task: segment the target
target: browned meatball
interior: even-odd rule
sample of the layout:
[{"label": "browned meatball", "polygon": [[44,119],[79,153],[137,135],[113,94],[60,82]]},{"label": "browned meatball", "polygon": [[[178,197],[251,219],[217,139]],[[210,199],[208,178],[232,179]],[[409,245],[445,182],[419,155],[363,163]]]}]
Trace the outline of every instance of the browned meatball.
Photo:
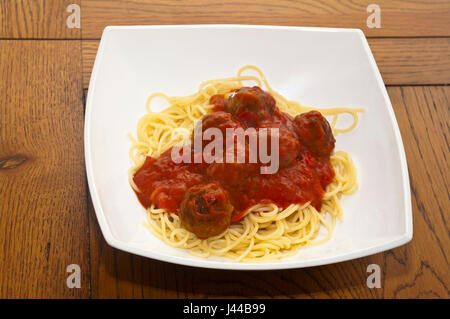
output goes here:
[{"label": "browned meatball", "polygon": [[255,126],[260,120],[272,115],[276,108],[276,100],[269,94],[256,86],[254,87],[243,87],[234,92],[228,99],[227,110],[229,112],[249,126]]},{"label": "browned meatball", "polygon": [[231,128],[236,129],[242,127],[242,126],[238,121],[234,119],[230,113],[225,112],[221,111],[218,111],[213,113],[205,115],[202,119],[202,132],[209,128],[217,128],[222,131],[225,136],[226,128]]},{"label": "browned meatball", "polygon": [[329,155],[333,151],[335,144],[335,140],[330,125],[320,112],[316,111],[311,111],[309,112],[300,114],[295,117],[294,121],[296,125],[296,132],[302,144],[305,145],[312,154],[320,156]]},{"label": "browned meatball", "polygon": [[296,159],[299,153],[300,149],[300,143],[296,135],[285,126],[281,123],[265,122],[260,123],[260,128],[267,128],[267,142],[268,152],[272,151],[271,150],[272,131],[270,130],[277,127],[278,131],[279,158],[279,164],[280,168],[287,167],[291,165]]},{"label": "browned meatball", "polygon": [[233,207],[230,202],[226,192],[218,183],[209,183],[196,185],[188,189],[181,204],[179,216],[184,227],[195,234],[198,238],[203,239],[220,234],[228,228],[230,224]]},{"label": "browned meatball", "polygon": [[[225,147],[226,143],[226,128],[235,129],[242,128],[242,125],[229,113],[221,111],[218,111],[213,113],[205,115],[202,119],[197,125],[196,130],[198,130],[201,122],[202,128],[202,135],[208,128],[216,128],[220,130],[222,134],[223,142],[223,146]],[[204,141],[202,137],[202,151],[208,143],[213,142],[210,140],[205,140]],[[192,139],[194,143],[194,136],[193,134]],[[222,152],[226,152],[224,147]]]}]

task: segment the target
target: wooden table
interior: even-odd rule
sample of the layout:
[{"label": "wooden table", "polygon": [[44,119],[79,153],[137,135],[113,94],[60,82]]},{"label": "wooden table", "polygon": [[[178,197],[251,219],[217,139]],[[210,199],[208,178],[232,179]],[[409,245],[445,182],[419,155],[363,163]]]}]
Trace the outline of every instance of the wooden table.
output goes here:
[{"label": "wooden table", "polygon": [[[450,1],[358,0],[327,1],[323,0],[241,1],[196,0],[188,2],[165,0],[146,1],[142,0],[88,1],[72,0],[32,1],[1,0],[0,8],[0,298],[105,298],[164,298],[168,297],[189,298],[244,297],[273,298],[450,298],[449,257],[450,235],[449,169],[450,31]],[[175,265],[135,256],[109,247],[102,236],[90,201],[85,172],[83,148],[84,103],[91,69],[103,28],[107,25],[134,24],[193,24],[198,23],[232,23],[361,28],[365,32],[387,87],[400,127],[409,167],[414,221],[414,238],[409,244],[386,252],[355,260],[326,266],[284,271],[242,272],[207,270]],[[79,264],[81,272],[81,288],[68,288],[65,281],[70,274],[65,270],[69,264]],[[381,28],[368,28],[366,7],[375,2],[381,9]],[[81,28],[67,28],[66,19],[71,13],[65,10],[71,3],[81,6]],[[378,264],[381,268],[381,288],[367,288],[368,264]]]}]

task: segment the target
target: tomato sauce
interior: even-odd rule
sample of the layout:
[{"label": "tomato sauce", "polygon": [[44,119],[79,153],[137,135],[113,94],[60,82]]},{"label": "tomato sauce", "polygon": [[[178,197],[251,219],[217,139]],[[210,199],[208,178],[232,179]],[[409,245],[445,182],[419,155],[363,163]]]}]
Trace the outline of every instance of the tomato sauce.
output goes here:
[{"label": "tomato sauce", "polygon": [[[140,191],[136,193],[142,205],[147,208],[153,203],[156,208],[163,208],[172,213],[178,213],[182,201],[188,189],[195,185],[213,182],[221,185],[228,193],[231,204],[234,208],[231,219],[234,222],[239,221],[247,209],[258,203],[273,203],[280,207],[285,208],[293,203],[302,204],[309,202],[319,211],[326,188],[335,176],[330,161],[330,154],[334,144],[334,137],[328,136],[328,142],[332,141],[332,146],[324,150],[324,144],[311,142],[307,139],[321,139],[331,134],[331,130],[317,124],[316,118],[322,118],[319,112],[305,116],[298,120],[279,110],[263,90],[264,96],[260,97],[263,104],[259,105],[245,95],[245,90],[234,108],[230,107],[230,102],[221,95],[214,95],[209,102],[215,106],[211,118],[217,118],[228,110],[233,112],[232,122],[245,128],[276,127],[280,129],[280,167],[275,174],[261,174],[260,167],[264,164],[258,163],[179,163],[175,163],[171,158],[172,149],[167,150],[158,158],[147,157],[142,167],[135,173],[133,180]],[[226,122],[222,119],[214,123],[219,127]],[[271,103],[274,105],[263,112],[259,111]],[[243,105],[251,107],[235,111]],[[258,108],[257,114],[252,108]]]}]

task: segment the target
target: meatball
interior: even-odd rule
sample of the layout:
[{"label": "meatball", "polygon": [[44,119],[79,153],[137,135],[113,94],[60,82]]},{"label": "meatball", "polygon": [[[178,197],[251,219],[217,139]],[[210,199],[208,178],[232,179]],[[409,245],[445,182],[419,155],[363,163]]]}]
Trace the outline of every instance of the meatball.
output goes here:
[{"label": "meatball", "polygon": [[209,128],[218,128],[225,133],[226,128],[231,128],[236,129],[242,126],[238,121],[234,119],[230,113],[225,112],[221,111],[216,112],[205,115],[202,119],[202,132]]},{"label": "meatball", "polygon": [[[198,131],[200,122],[202,126],[201,147],[201,151],[203,152],[206,145],[212,142],[214,138],[210,140],[205,140],[203,135],[206,130],[210,128],[216,128],[220,130],[222,134],[223,143],[222,146],[222,153],[225,153],[227,128],[234,129],[242,128],[242,125],[229,113],[221,111],[218,111],[213,113],[205,115],[199,123],[197,124],[196,131]],[[193,133],[192,140],[193,145],[195,145],[195,136]],[[198,152],[194,148],[193,151]],[[215,154],[212,155],[215,156]]]},{"label": "meatball", "polygon": [[271,128],[278,128],[279,157],[279,167],[281,168],[290,166],[296,159],[300,151],[300,143],[295,133],[290,130],[284,125],[282,123],[270,122],[264,122],[260,124],[260,128],[267,128],[267,147],[269,154],[271,150],[271,141],[272,137]]},{"label": "meatball", "polygon": [[227,104],[227,111],[229,112],[249,126],[255,126],[260,120],[272,115],[276,108],[276,100],[269,94],[255,85],[254,87],[243,87],[234,92],[229,98]]},{"label": "meatball", "polygon": [[295,117],[294,121],[296,125],[296,132],[301,143],[306,146],[313,155],[323,156],[330,155],[334,148],[335,144],[335,140],[330,125],[320,112],[316,111],[311,111],[309,112],[300,114]]},{"label": "meatball", "polygon": [[280,123],[282,124],[291,131],[294,132],[295,132],[295,126],[294,119],[290,114],[280,111],[277,107],[277,109],[274,114],[274,122]]},{"label": "meatball", "polygon": [[[234,129],[242,128],[242,125],[229,113],[221,111],[218,111],[213,113],[205,115],[202,119],[197,125],[196,129],[198,130],[201,122],[202,128],[202,135],[208,128],[215,128],[219,129],[222,133],[223,138],[225,142],[226,136],[226,129],[229,128]],[[203,144],[207,144],[211,141],[203,141]],[[194,135],[192,138],[194,139]]]},{"label": "meatball", "polygon": [[179,216],[184,227],[195,234],[198,238],[203,239],[220,234],[228,228],[230,224],[233,207],[229,201],[227,192],[217,183],[209,183],[196,185],[188,189],[181,203]]},{"label": "meatball", "polygon": [[209,103],[212,105],[214,105],[213,110],[216,111],[225,111],[226,109],[227,104],[227,100],[224,96],[223,94],[217,94],[210,97]]}]

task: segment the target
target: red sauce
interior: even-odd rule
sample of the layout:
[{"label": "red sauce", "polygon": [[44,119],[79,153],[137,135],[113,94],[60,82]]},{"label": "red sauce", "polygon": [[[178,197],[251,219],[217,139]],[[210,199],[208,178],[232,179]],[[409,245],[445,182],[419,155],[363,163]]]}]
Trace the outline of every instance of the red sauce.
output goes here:
[{"label": "red sauce", "polygon": [[[244,128],[251,127],[280,127],[280,144],[280,168],[276,174],[260,174],[261,163],[252,164],[182,163],[176,164],[171,158],[171,148],[157,158],[147,157],[144,164],[136,173],[133,179],[140,192],[136,194],[143,206],[147,208],[153,203],[157,208],[163,208],[170,212],[179,213],[180,204],[187,190],[194,185],[212,182],[219,184],[228,192],[230,201],[234,208],[232,215],[232,222],[239,221],[246,210],[253,205],[260,203],[273,203],[283,208],[293,203],[302,204],[309,201],[316,209],[320,210],[325,190],[334,177],[334,172],[330,162],[329,148],[324,152],[320,143],[310,143],[304,139],[314,136],[322,137],[326,132],[321,131],[310,133],[316,126],[316,120],[310,120],[311,125],[302,124],[306,119],[322,116],[317,112],[308,114],[300,120],[280,111],[264,92],[265,105],[273,103],[273,107],[265,109],[256,115],[252,112],[251,108],[234,113],[232,119],[236,125],[240,125]],[[225,99],[222,95],[214,95],[209,102],[214,105],[214,112],[221,112],[230,110],[230,100]],[[262,107],[248,100],[243,89],[244,94],[240,96],[239,107],[248,103],[253,107]],[[334,138],[330,136],[328,142],[332,139],[332,147],[334,147]],[[221,122],[216,122],[219,127],[224,121],[222,116]]]}]

